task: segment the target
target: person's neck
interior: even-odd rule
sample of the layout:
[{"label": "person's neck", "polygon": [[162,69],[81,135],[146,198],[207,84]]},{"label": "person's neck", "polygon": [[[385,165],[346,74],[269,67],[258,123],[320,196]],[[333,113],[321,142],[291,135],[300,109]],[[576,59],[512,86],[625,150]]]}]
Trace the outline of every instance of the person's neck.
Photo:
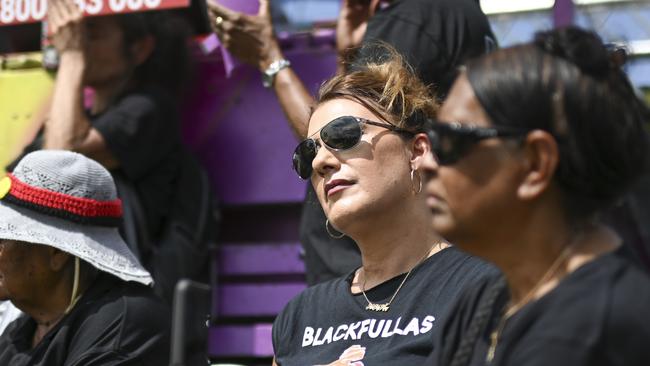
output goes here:
[{"label": "person's neck", "polygon": [[[44,336],[56,326],[65,316],[68,309],[71,304],[71,298],[73,283],[72,277],[71,277],[49,288],[48,290],[41,293],[40,299],[29,305],[19,307],[22,311],[29,315],[36,323],[36,328],[32,340],[32,348],[40,343]],[[81,296],[88,288],[92,280],[90,277],[85,278],[81,277],[77,296]]]},{"label": "person's neck", "polygon": [[[443,240],[431,229],[430,214],[426,209],[422,210],[417,209],[401,210],[390,210],[390,214],[379,217],[373,218],[372,225],[361,225],[365,228],[350,234],[360,248],[362,260],[362,268],[357,272],[355,284],[365,283],[364,290],[367,290],[392,278],[409,271],[426,257],[445,247],[441,244]],[[356,292],[355,285],[352,292]]]},{"label": "person's neck", "polygon": [[[501,250],[493,261],[503,272],[507,280],[511,297],[508,310],[513,313],[526,304],[538,299],[554,289],[566,276],[578,268],[605,253],[613,250],[620,244],[620,240],[611,230],[599,225],[584,225],[577,228],[565,221],[558,215],[549,215],[545,217],[532,217],[530,221],[517,230],[518,235],[501,240]],[[499,247],[497,242],[489,247]]]}]

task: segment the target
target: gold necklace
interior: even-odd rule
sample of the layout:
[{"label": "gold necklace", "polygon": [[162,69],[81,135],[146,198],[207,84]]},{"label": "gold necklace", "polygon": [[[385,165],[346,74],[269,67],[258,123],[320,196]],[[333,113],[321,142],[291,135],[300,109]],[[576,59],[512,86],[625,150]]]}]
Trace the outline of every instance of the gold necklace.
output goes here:
[{"label": "gold necklace", "polygon": [[572,243],[566,246],[554,261],[545,273],[527,294],[516,304],[505,311],[500,320],[495,330],[490,335],[490,346],[486,358],[487,364],[491,363],[495,355],[497,345],[498,345],[499,338],[508,319],[528,303],[539,289],[556,271],[568,256],[571,252],[575,240]]},{"label": "gold necklace", "polygon": [[393,301],[404,284],[408,278],[413,269],[423,262],[428,257],[432,250],[436,245],[440,245],[442,243],[437,243],[432,246],[425,254],[423,258],[417,262],[415,266],[410,269],[394,293],[391,297],[388,302],[382,304],[376,303],[371,302],[368,298],[365,292],[365,286],[366,282],[365,271],[364,272],[364,280],[362,284],[361,291],[367,303],[365,310],[380,312],[385,312],[389,311],[390,306]]}]

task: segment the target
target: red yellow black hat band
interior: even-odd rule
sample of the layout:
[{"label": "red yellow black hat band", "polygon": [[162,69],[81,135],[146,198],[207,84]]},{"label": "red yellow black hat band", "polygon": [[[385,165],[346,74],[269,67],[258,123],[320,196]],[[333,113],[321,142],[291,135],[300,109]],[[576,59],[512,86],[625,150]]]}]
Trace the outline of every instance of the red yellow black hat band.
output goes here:
[{"label": "red yellow black hat band", "polygon": [[122,200],[102,201],[69,195],[31,186],[21,181],[11,174],[0,180],[0,201],[26,208],[44,214],[57,217],[80,224],[115,227],[119,226],[122,216]]}]

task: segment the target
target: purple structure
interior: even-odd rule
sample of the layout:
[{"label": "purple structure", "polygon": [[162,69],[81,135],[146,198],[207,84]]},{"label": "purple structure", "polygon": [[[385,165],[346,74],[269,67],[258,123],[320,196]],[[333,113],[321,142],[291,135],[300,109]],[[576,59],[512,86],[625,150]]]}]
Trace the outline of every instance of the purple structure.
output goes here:
[{"label": "purple structure", "polygon": [[[299,202],[304,198],[305,185],[291,169],[291,155],[297,143],[272,91],[262,87],[260,72],[246,65],[241,65],[234,69],[230,78],[226,78],[223,63],[218,53],[201,59],[197,70],[200,78],[192,93],[185,117],[184,134],[185,140],[195,151],[209,171],[219,197],[227,204],[259,204]],[[316,90],[320,83],[335,71],[335,53],[326,43],[314,47],[309,43],[315,40],[299,36],[285,40],[290,49],[285,52],[296,72],[312,90]]]},{"label": "purple structure", "polygon": [[573,0],[556,0],[553,9],[553,14],[554,26],[557,27],[567,26],[573,24],[574,18],[575,6]]},{"label": "purple structure", "polygon": [[[301,249],[298,239],[298,221],[306,187],[291,168],[291,155],[298,141],[291,131],[272,90],[263,89],[260,72],[248,66],[237,63],[230,76],[226,76],[222,54],[219,50],[201,57],[196,71],[197,79],[191,90],[185,110],[183,130],[184,140],[206,167],[218,197],[223,205],[223,219],[218,251],[214,254],[213,263],[218,272],[217,287],[213,293],[214,311],[218,316],[216,324],[211,327],[208,347],[210,355],[219,361],[238,361],[242,359],[259,358],[261,363],[268,364],[273,352],[271,342],[271,322],[288,301],[306,287],[304,280],[304,264],[300,257]],[[336,62],[333,31],[315,35],[300,34],[281,37],[286,57],[292,62],[292,68],[313,92],[321,83],[335,72]],[[256,11],[257,1],[219,0],[233,8],[252,13]]]}]

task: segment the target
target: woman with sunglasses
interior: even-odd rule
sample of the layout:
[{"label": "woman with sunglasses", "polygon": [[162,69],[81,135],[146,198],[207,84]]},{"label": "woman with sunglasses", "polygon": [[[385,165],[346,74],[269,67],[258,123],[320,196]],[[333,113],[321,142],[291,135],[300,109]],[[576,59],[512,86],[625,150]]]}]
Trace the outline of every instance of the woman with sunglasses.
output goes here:
[{"label": "woman with sunglasses", "polygon": [[421,364],[433,348],[431,334],[448,305],[465,287],[474,285],[491,270],[488,265],[451,247],[432,230],[422,187],[420,168],[423,160],[430,155],[429,143],[423,128],[426,120],[435,116],[437,108],[426,87],[404,66],[400,57],[392,50],[391,55],[376,63],[354,66],[351,71],[334,77],[321,87],[317,104],[310,118],[308,138],[299,144],[293,156],[294,169],[302,179],[310,179],[327,216],[327,230],[333,236],[348,234],[359,245],[363,265],[344,277],[311,287],[291,301],[276,320],[272,331],[276,365],[372,365]]},{"label": "woman with sunglasses", "polygon": [[598,221],[598,214],[625,194],[647,167],[648,145],[643,123],[648,120],[648,109],[636,96],[620,66],[594,33],[571,27],[538,34],[532,43],[498,51],[468,64],[466,70],[456,81],[430,134],[434,156],[424,167],[431,178],[426,184],[427,202],[432,213],[434,229],[466,251],[496,264],[506,277],[467,292],[444,321],[436,337],[439,343],[428,365],[510,365],[514,366],[551,365],[618,365],[633,366],[650,365],[650,281],[647,275],[630,260],[618,235]]}]

